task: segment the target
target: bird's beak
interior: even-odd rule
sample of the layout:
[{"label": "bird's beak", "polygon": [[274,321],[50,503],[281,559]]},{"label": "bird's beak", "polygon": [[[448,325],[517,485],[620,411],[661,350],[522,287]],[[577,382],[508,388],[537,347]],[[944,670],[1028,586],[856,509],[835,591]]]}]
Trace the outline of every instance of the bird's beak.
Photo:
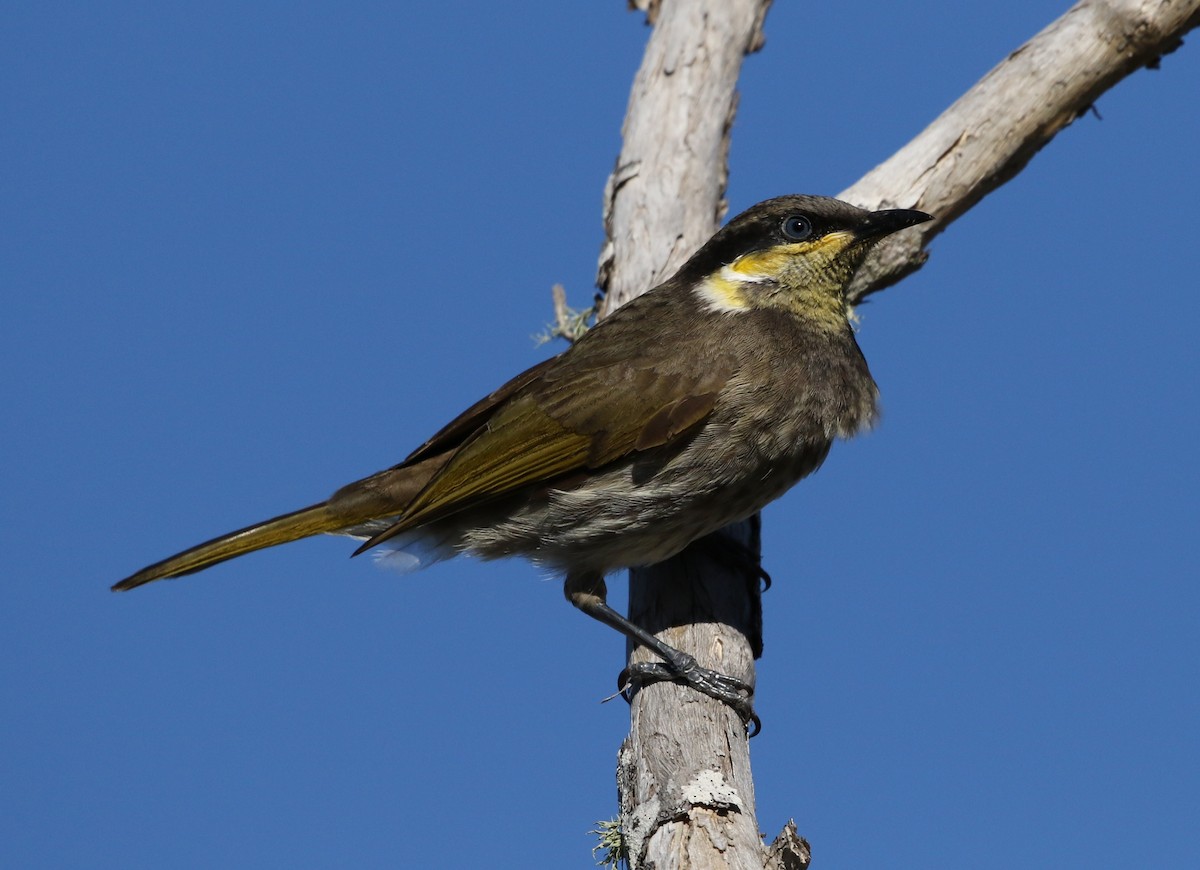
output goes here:
[{"label": "bird's beak", "polygon": [[878,239],[898,231],[934,219],[931,215],[917,210],[905,209],[892,209],[873,212],[864,224],[859,227],[855,236],[860,240]]}]

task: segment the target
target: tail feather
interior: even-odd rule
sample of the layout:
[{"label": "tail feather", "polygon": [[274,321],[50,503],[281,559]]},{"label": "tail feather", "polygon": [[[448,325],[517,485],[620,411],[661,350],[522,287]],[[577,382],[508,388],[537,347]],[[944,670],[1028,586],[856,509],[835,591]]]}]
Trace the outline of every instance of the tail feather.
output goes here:
[{"label": "tail feather", "polygon": [[250,552],[322,533],[337,531],[347,525],[346,515],[335,515],[329,508],[327,501],[274,518],[210,540],[147,567],[114,585],[112,591],[125,591],[159,579],[176,577],[196,572],[221,562]]}]

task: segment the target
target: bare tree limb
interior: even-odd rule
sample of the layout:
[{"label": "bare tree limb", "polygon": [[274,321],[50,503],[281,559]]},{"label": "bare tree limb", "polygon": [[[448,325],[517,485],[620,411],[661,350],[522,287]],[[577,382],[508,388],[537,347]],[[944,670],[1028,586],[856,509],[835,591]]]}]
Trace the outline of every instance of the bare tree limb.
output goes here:
[{"label": "bare tree limb", "polygon": [[714,232],[724,214],[729,134],[737,104],[735,88],[743,56],[761,46],[761,26],[771,0],[684,1],[649,4],[658,17],[634,82],[623,128],[623,148],[605,190],[606,242],[600,258],[597,283],[604,292],[608,311],[665,279]]},{"label": "bare tree limb", "polygon": [[1025,44],[1014,51],[898,152],[838,196],[863,208],[898,207],[918,208],[937,216],[937,220],[884,242],[860,272],[852,290],[852,303],[897,281],[925,263],[924,248],[931,239],[990,192],[1014,177],[1055,135],[1087,111],[1102,93],[1140,67],[1157,67],[1161,57],[1181,46],[1183,35],[1200,24],[1200,0],[1082,0]]},{"label": "bare tree limb", "polygon": [[[655,23],[629,102],[622,151],[606,189],[605,223],[608,239],[601,256],[598,281],[610,309],[663,280],[716,231],[723,213],[730,131],[737,102],[735,88],[743,57],[761,46],[761,26],[771,0],[669,0],[644,6]],[[755,815],[753,786],[745,728],[738,716],[722,704],[672,684],[660,683],[634,693],[630,736],[620,750],[618,780],[621,825],[630,867],[763,868],[763,847]],[[758,636],[758,576],[746,579],[737,567],[716,566],[695,548],[661,565],[630,572],[630,618],[692,655],[703,665],[753,682],[754,636]],[[741,524],[735,533],[757,553],[757,522]],[[646,657],[644,649],[632,650],[631,661]]]},{"label": "bare tree limb", "polygon": [[[924,264],[926,245],[940,230],[1021,170],[1033,155],[1115,83],[1181,45],[1182,36],[1200,23],[1200,0],[1083,0],[999,64],[915,139],[840,196],[863,207],[916,207],[939,218],[879,248],[852,289],[852,302],[889,285]],[[630,97],[621,155],[605,190],[606,241],[597,278],[610,309],[663,280],[710,236],[723,213],[730,129],[736,108],[736,81],[743,55],[762,46],[761,26],[771,0],[635,0],[655,26]],[[807,867],[808,847],[789,826],[768,853],[758,834],[746,733],[734,714],[715,702],[667,683],[637,691],[633,699],[631,732],[620,751],[618,777],[625,848],[631,868]],[[752,683],[759,614],[756,582],[747,582],[744,567],[719,563],[697,546],[664,564],[631,572],[630,617],[705,664]],[[757,553],[756,522],[725,530]]]}]

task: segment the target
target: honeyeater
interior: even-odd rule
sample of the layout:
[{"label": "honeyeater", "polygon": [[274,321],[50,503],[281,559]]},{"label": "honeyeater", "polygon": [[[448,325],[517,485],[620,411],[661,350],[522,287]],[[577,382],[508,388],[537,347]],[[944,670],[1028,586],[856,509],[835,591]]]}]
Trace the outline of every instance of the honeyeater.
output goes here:
[{"label": "honeyeater", "polygon": [[757,512],[823,463],[834,439],[847,438],[873,423],[878,392],[851,328],[846,286],[872,246],[884,236],[932,219],[921,211],[898,209],[871,212],[822,196],[788,195],[761,202],[728,222],[668,280],[616,310],[562,353],[523,372],[457,416],[399,464],[338,489],[329,499],[202,543],[130,575],[112,588],[120,591],[198,571],[248,552],[322,533],[355,536],[392,566],[409,571],[463,553],[487,559],[518,555],[565,574],[565,594],[576,607],[659,653],[678,680],[746,710],[743,685],[702,667],[607,606],[603,577],[614,570],[664,561],[705,535]]}]

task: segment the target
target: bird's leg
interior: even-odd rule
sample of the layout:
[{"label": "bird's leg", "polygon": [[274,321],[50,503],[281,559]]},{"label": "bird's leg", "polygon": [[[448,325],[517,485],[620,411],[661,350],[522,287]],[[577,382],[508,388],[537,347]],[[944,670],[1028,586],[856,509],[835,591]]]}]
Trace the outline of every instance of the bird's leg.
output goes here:
[{"label": "bird's leg", "polygon": [[751,703],[753,688],[745,682],[702,666],[690,655],[667,644],[654,635],[615,611],[606,601],[607,588],[602,575],[592,573],[568,574],[564,587],[565,596],[576,607],[586,614],[645,646],[663,659],[666,664],[644,663],[632,665],[623,672],[621,679],[623,690],[628,682],[649,683],[664,680],[679,682],[732,707],[755,733],[760,726]]}]

